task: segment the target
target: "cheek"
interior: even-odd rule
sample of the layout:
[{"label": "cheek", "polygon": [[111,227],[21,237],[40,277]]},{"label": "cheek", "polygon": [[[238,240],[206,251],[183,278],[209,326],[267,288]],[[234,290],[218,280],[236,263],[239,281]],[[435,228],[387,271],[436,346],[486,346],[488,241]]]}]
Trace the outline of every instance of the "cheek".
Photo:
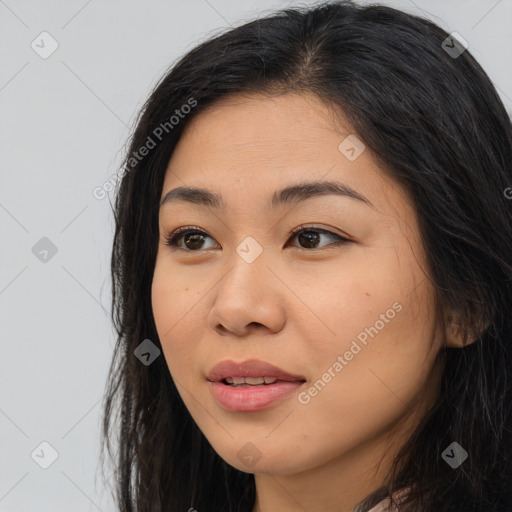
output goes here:
[{"label": "cheek", "polygon": [[186,343],[179,343],[177,334],[185,318],[180,321],[184,313],[180,312],[186,305],[186,292],[178,289],[178,284],[172,276],[177,275],[166,271],[163,267],[157,264],[154,274],[151,292],[153,315],[157,331],[164,355],[171,371],[173,370],[173,365],[178,364],[181,358],[180,354]]},{"label": "cheek", "polygon": [[[388,407],[395,412],[403,405],[400,400],[409,401],[427,385],[429,376],[438,348],[437,344],[431,341],[435,331],[433,312],[434,307],[433,290],[427,280],[421,280],[421,272],[414,266],[401,267],[396,257],[396,251],[381,251],[372,258],[369,250],[364,258],[345,259],[342,271],[332,268],[329,282],[323,281],[323,286],[308,286],[308,303],[313,304],[323,323],[313,322],[308,329],[304,321],[302,330],[308,341],[305,346],[306,360],[311,362],[314,381],[319,378],[317,389],[310,390],[323,397],[315,400],[318,406],[323,404],[328,408],[342,405],[343,410],[359,410],[362,405],[379,408],[382,403],[383,411]],[[311,283],[319,283],[314,278]],[[363,408],[361,415],[367,414]],[[407,260],[401,256],[402,263]]]},{"label": "cheek", "polygon": [[173,268],[157,261],[151,291],[152,309],[157,332],[168,367],[173,377],[178,378],[180,382],[186,382],[191,376],[191,369],[197,366],[198,352],[203,337],[206,330],[206,313],[204,309],[204,303],[201,299],[207,294],[209,288],[207,281],[197,286]]},{"label": "cheek", "polygon": [[[308,322],[302,321],[301,326],[306,329],[306,335],[316,348],[322,346],[337,350],[349,350],[352,339],[360,335],[360,340],[364,343],[365,339],[371,339],[367,331],[377,322],[378,331],[387,332],[395,316],[401,315],[395,310],[401,307],[392,305],[402,300],[410,285],[411,275],[396,267],[396,258],[394,252],[355,247],[338,261],[323,262],[320,268],[294,272],[296,276],[307,275],[307,279],[290,276],[288,281],[295,284],[295,292],[310,309],[307,313]],[[384,322],[380,315],[385,315]]]},{"label": "cheek", "polygon": [[172,298],[171,290],[172,285],[170,279],[165,279],[161,266],[157,263],[153,278],[151,290],[151,297],[152,309],[156,327],[161,342],[164,341],[164,334],[166,330],[170,328],[172,319],[171,317],[173,310],[171,296]]},{"label": "cheek", "polygon": [[[420,321],[414,308],[402,296],[401,311],[396,310],[393,318],[388,317],[389,323],[375,325],[379,315],[370,315],[371,322],[360,327],[354,319],[346,318],[352,332],[340,335],[334,344],[319,346],[309,354],[314,370],[310,386],[302,396],[296,420],[305,424],[305,432],[315,429],[315,438],[338,439],[330,449],[342,449],[386,430],[408,412],[417,408],[424,400],[428,402],[432,395],[434,382],[430,373],[434,363],[435,349],[429,344],[433,325]],[[372,302],[372,311],[385,314],[386,309]],[[340,315],[340,323],[344,321]],[[388,305],[386,299],[383,304]]]},{"label": "cheek", "polygon": [[[187,319],[185,315],[190,314],[194,305],[193,301],[198,302],[200,291],[194,286],[194,292],[190,284],[190,280],[180,276],[180,272],[167,263],[163,258],[157,258],[153,279],[151,291],[152,308],[156,326],[162,343],[166,341],[166,333],[172,333],[178,325]],[[172,328],[171,332],[168,331]]]}]

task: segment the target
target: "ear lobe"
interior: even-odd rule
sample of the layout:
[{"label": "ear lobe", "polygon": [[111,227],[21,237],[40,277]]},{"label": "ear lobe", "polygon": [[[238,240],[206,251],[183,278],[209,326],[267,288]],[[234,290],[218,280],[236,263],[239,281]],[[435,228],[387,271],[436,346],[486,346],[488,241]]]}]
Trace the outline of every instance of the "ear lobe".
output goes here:
[{"label": "ear lobe", "polygon": [[[452,316],[447,319],[446,330],[446,346],[453,348],[461,348],[465,346],[463,337],[463,333],[460,325],[458,321]],[[475,340],[466,341],[466,345],[471,343]]]},{"label": "ear lobe", "polygon": [[453,348],[462,348],[473,343],[478,340],[480,336],[484,333],[488,326],[489,325],[483,326],[481,321],[479,324],[478,334],[476,334],[469,328],[466,334],[467,339],[464,339],[465,335],[464,330],[461,325],[458,316],[452,312],[447,316],[446,323],[446,346]]}]

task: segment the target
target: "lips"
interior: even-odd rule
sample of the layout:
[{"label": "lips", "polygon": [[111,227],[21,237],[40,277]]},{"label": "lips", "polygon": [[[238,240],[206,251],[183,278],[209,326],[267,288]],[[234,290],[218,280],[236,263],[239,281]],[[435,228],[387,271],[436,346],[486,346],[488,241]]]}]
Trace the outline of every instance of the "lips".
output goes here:
[{"label": "lips", "polygon": [[303,376],[295,374],[289,373],[269,363],[253,359],[239,363],[229,360],[220,362],[209,371],[207,378],[210,382],[217,382],[222,381],[228,378],[264,378],[275,379],[279,381],[292,382],[294,381],[305,382],[306,380]]},{"label": "lips", "polygon": [[257,360],[249,360],[241,363],[236,363],[232,361],[224,361],[214,366],[207,375],[211,392],[217,403],[227,411],[241,413],[257,412],[279,403],[298,391],[304,384],[306,380],[303,376],[287,372],[271,364]]}]

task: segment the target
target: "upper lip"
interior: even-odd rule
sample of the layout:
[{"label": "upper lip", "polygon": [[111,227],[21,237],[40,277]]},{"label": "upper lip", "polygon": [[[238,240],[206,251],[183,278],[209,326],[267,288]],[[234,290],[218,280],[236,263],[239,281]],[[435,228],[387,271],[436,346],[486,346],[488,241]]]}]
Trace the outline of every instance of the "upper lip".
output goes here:
[{"label": "upper lip", "polygon": [[207,376],[207,380],[215,382],[221,381],[229,377],[270,377],[285,381],[305,381],[305,377],[298,375],[289,373],[269,363],[253,359],[244,361],[239,363],[229,360],[223,361],[215,365],[209,372]]}]

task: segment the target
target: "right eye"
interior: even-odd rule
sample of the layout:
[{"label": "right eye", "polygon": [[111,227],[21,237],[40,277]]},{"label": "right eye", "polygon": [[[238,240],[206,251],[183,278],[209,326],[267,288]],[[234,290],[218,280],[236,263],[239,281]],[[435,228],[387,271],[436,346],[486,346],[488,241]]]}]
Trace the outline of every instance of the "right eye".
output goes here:
[{"label": "right eye", "polygon": [[[205,237],[211,238],[202,230],[196,227],[185,226],[176,230],[167,237],[165,244],[168,246],[187,251],[193,252],[197,249],[205,248],[201,244],[203,243]],[[181,247],[179,243],[181,239],[185,239],[192,244],[192,248],[189,246]]]}]

